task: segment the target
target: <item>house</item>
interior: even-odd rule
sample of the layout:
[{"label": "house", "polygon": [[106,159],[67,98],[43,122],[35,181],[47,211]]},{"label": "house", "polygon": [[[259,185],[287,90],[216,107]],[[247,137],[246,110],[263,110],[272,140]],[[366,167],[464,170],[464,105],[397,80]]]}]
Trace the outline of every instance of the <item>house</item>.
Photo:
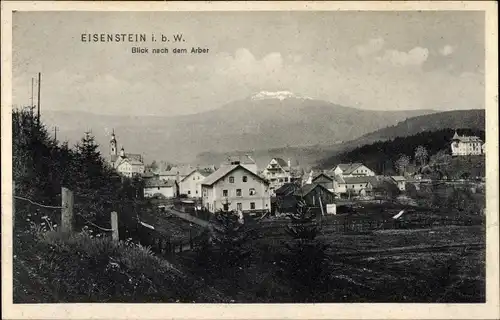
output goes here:
[{"label": "house", "polygon": [[180,194],[184,194],[191,198],[192,197],[196,198],[201,197],[201,184],[205,178],[211,174],[207,171],[198,169],[195,169],[182,178],[179,182],[179,189]]},{"label": "house", "polygon": [[167,198],[174,198],[178,196],[178,185],[176,181],[172,180],[167,180],[167,181],[159,179],[151,179],[145,181],[144,192],[144,197],[148,197],[148,198],[157,196]]},{"label": "house", "polygon": [[128,177],[132,177],[138,175],[142,175],[145,170],[145,166],[141,155],[139,154],[125,153],[123,146],[118,154],[117,141],[113,128],[113,130],[110,142],[110,157],[109,161],[112,168],[122,175]]},{"label": "house", "polygon": [[249,155],[244,155],[246,156],[231,156],[226,159],[227,160],[222,163],[221,163],[220,167],[232,166],[238,164],[239,164],[246,168],[253,173],[256,174],[258,173],[258,169],[256,161]]},{"label": "house", "polygon": [[325,213],[327,204],[334,204],[335,195],[321,184],[307,184],[300,186],[292,183],[288,183],[276,190],[276,211],[283,213],[293,212],[296,208],[298,201],[303,200],[311,208],[315,208],[321,210],[321,207]]},{"label": "house", "polygon": [[297,204],[297,200],[294,195],[295,191],[299,190],[301,187],[301,185],[296,183],[285,183],[279,188],[275,190],[275,210],[281,213],[284,212],[293,212],[295,209]]},{"label": "house", "polygon": [[356,177],[343,177],[344,185],[345,183],[346,193],[350,196],[366,196],[372,194],[373,187],[379,183],[377,178],[374,176],[360,176]]},{"label": "house", "polygon": [[174,180],[178,182],[178,183],[188,175],[197,169],[193,167],[188,165],[189,166],[176,166],[172,167],[168,170],[164,171],[160,171],[159,170],[158,175],[160,179],[165,181],[170,180]]},{"label": "house", "polygon": [[318,174],[312,179],[312,183],[319,184],[326,188],[331,192],[340,196],[341,195],[347,192],[346,188],[346,184],[343,178],[339,175],[335,175],[334,171],[330,171],[328,172],[323,172]]},{"label": "house", "polygon": [[255,212],[270,211],[271,207],[270,201],[269,182],[239,163],[231,165],[224,165],[204,179],[201,185],[202,201],[202,206],[210,212],[215,212],[221,210],[228,211]]},{"label": "house", "polygon": [[375,172],[370,169],[363,164],[361,163],[350,163],[348,164],[340,164],[338,165],[332,170],[335,175],[338,175],[344,177],[370,176],[375,176]]},{"label": "house", "polygon": [[483,154],[485,148],[482,141],[479,137],[475,136],[460,136],[455,130],[455,134],[452,138],[451,144],[452,156],[458,156],[479,155]]},{"label": "house", "polygon": [[263,170],[262,175],[266,179],[270,182],[270,190],[272,195],[274,195],[274,191],[282,186],[283,184],[291,182],[292,178],[290,168],[290,161],[287,162],[281,158],[272,158],[267,167]]},{"label": "house", "polygon": [[391,178],[393,181],[397,186],[400,191],[405,191],[406,178],[402,176],[391,176]]},{"label": "house", "polygon": [[334,204],[334,194],[322,185],[312,183],[314,184],[308,184],[303,186],[294,192],[294,196],[298,199],[304,200],[308,207],[315,208],[319,208],[326,212],[326,204]]}]

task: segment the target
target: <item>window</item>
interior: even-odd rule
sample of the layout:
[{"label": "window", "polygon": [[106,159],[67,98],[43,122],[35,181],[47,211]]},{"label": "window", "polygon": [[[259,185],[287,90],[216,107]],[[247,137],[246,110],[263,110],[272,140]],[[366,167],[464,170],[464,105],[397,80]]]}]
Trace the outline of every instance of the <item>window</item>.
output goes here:
[{"label": "window", "polygon": [[160,187],[159,187],[156,189],[160,190]]},{"label": "window", "polygon": [[189,196],[191,193],[191,191],[189,189],[187,193],[188,193]]},{"label": "window", "polygon": [[288,178],[286,176],[284,179],[285,182],[288,182]]},{"label": "window", "polygon": [[250,209],[253,210],[255,209],[255,204],[256,203],[252,202],[250,204]]},{"label": "window", "polygon": [[236,196],[241,197],[242,195],[241,189],[236,189]]},{"label": "window", "polygon": [[234,183],[234,177],[229,177],[229,181],[230,183]]},{"label": "window", "polygon": [[229,209],[229,204],[223,204],[223,209],[224,211],[228,211]]},{"label": "window", "polygon": [[363,185],[360,185],[360,187],[363,187]]},{"label": "window", "polygon": [[197,177],[193,177],[193,182],[196,178]]},{"label": "window", "polygon": [[251,196],[256,194],[256,192],[255,188],[250,188],[249,191],[249,195],[251,195]]},{"label": "window", "polygon": [[228,195],[228,190],[223,190],[223,197],[227,197]]},{"label": "window", "polygon": [[279,182],[283,182],[283,179],[281,178],[278,179]]},{"label": "window", "polygon": [[197,189],[195,193],[198,194],[198,190]]},{"label": "window", "polygon": [[247,176],[243,176],[242,180],[243,182],[247,182]]},{"label": "window", "polygon": [[242,203],[237,203],[237,209],[238,211],[242,211]]}]

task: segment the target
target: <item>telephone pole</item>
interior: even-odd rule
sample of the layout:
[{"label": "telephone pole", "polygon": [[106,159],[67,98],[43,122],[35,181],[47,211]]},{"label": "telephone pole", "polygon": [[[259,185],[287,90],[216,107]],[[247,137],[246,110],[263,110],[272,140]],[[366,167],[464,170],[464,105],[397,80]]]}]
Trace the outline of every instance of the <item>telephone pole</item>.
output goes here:
[{"label": "telephone pole", "polygon": [[34,96],[33,98],[34,92],[34,79],[32,76],[31,81],[31,111],[33,114],[34,104]]},{"label": "telephone pole", "polygon": [[40,102],[41,84],[41,72],[39,72],[38,75],[38,97],[37,114],[37,123],[39,127],[40,125]]},{"label": "telephone pole", "polygon": [[57,141],[57,132],[58,128],[56,125],[54,128],[55,137],[54,135],[54,140]]}]

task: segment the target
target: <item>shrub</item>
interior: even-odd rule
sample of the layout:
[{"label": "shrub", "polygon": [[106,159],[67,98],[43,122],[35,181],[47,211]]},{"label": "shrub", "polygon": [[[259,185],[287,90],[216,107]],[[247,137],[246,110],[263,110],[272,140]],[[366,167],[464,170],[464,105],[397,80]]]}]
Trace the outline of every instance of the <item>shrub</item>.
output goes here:
[{"label": "shrub", "polygon": [[148,248],[126,242],[114,242],[109,238],[90,238],[84,234],[78,234],[70,235],[57,232],[48,232],[40,235],[38,240],[34,244],[31,251],[23,256],[25,265],[29,267],[30,275],[28,279],[16,279],[19,284],[15,289],[18,302],[23,302],[22,290],[34,279],[50,292],[49,296],[39,296],[38,302],[174,302],[178,301],[185,302],[224,300],[213,293],[207,294],[207,288],[202,288],[199,283],[186,276],[166,261],[155,257]]}]

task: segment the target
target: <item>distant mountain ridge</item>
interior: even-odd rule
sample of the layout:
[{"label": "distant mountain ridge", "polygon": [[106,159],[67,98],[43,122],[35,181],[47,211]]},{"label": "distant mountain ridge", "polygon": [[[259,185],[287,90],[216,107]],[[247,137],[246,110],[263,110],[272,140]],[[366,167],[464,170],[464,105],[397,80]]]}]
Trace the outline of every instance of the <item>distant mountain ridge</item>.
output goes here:
[{"label": "distant mountain ridge", "polygon": [[[325,163],[331,164],[340,159],[337,155],[344,154],[357,148],[377,142],[391,140],[404,137],[411,136],[424,132],[430,132],[447,129],[468,129],[485,131],[485,111],[480,109],[473,109],[471,110],[449,111],[436,113],[409,118],[396,124],[372,132],[353,140],[335,144],[300,147],[287,147],[253,151],[252,155],[259,165],[265,164],[270,158],[275,157],[289,158],[299,161],[299,163],[308,167],[314,167],[318,166],[323,167]],[[222,153],[206,152],[198,155],[198,162],[215,162],[223,160],[229,153]],[[252,151],[242,151],[232,153],[244,155]]]},{"label": "distant mountain ridge", "polygon": [[316,145],[335,145],[341,142],[358,138],[365,134],[397,123],[411,117],[433,113],[433,110],[377,111],[357,109],[338,105],[328,102],[299,96],[287,91],[271,92],[262,91],[247,98],[229,103],[217,109],[191,115],[173,116],[106,116],[80,112],[76,114],[71,112],[45,111],[42,119],[49,127],[58,126],[58,138],[75,142],[88,130],[92,131],[101,147],[102,154],[107,155],[109,136],[113,127],[116,132],[119,146],[124,146],[127,152],[142,153],[147,161],[158,160],[166,160],[172,162],[198,162],[197,155],[205,152],[223,153],[238,150],[265,150],[288,147],[300,147]]}]

